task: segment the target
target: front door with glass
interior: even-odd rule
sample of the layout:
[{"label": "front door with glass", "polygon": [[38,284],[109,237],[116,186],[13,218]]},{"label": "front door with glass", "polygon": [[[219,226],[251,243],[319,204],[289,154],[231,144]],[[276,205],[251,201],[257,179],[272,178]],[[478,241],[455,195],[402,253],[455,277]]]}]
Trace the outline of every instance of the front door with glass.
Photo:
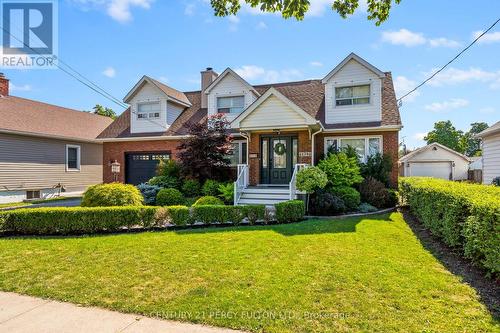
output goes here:
[{"label": "front door with glass", "polygon": [[292,175],[294,166],[297,162],[298,148],[298,142],[296,137],[288,136],[266,136],[261,138],[261,184],[287,184],[290,182]]}]

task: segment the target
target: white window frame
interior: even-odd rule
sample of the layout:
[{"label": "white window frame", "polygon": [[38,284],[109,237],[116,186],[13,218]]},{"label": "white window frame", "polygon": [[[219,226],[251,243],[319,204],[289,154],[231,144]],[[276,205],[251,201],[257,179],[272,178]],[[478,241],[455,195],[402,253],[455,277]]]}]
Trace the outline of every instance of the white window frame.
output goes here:
[{"label": "white window frame", "polygon": [[375,139],[373,138],[379,139],[380,146],[379,149],[379,153],[383,155],[383,136],[381,135],[371,135],[367,136],[334,136],[324,137],[324,152],[325,156],[326,156],[328,152],[327,141],[330,140],[337,140],[337,147],[340,148],[341,146],[341,140],[344,139],[364,139],[365,141],[365,151],[364,158],[360,161],[365,162],[366,162],[369,155],[369,139]]},{"label": "white window frame", "polygon": [[[140,121],[151,119],[160,119],[161,117],[161,105],[162,105],[161,101],[145,101],[143,102],[138,102],[136,106],[136,119]],[[158,112],[158,117],[150,117],[151,112],[140,112],[140,106],[143,105],[147,105],[149,104],[157,104],[159,107],[157,114]],[[147,116],[148,117],[140,118],[139,115],[141,114],[146,114]]]},{"label": "white window frame", "polygon": [[[246,95],[244,94],[222,94],[220,95],[215,96],[215,108],[216,114],[220,114],[219,113],[227,115],[238,115],[245,111]],[[243,104],[242,111],[238,113],[233,113],[229,112],[227,113],[223,113],[219,112],[219,104],[218,102],[219,98],[236,98],[238,97],[242,97],[243,99]]]},{"label": "white window frame", "polygon": [[[364,82],[358,82],[354,83],[354,82],[343,84],[337,84],[333,86],[333,107],[336,108],[349,108],[364,107],[373,105],[373,100],[372,96],[373,88],[372,81],[368,81]],[[339,88],[344,88],[362,86],[367,86],[365,85],[369,86],[369,96],[368,94],[369,102],[367,103],[361,104],[341,105],[337,105],[336,89]]]},{"label": "white window frame", "polygon": [[[247,165],[248,163],[248,144],[246,140],[234,140],[230,143],[233,144],[238,144],[239,147],[238,152],[239,150],[238,163],[236,164],[244,164],[242,163],[243,159],[243,152],[242,148],[243,144],[247,144],[247,150],[246,155]],[[232,167],[237,166],[231,164]]]},{"label": "white window frame", "polygon": [[[80,172],[81,168],[81,146],[77,145],[72,145],[68,144],[67,146],[66,144],[66,150],[65,167],[67,172]],[[74,148],[77,149],[77,168],[69,168],[68,164],[69,160],[69,156],[68,152],[70,148]]]}]

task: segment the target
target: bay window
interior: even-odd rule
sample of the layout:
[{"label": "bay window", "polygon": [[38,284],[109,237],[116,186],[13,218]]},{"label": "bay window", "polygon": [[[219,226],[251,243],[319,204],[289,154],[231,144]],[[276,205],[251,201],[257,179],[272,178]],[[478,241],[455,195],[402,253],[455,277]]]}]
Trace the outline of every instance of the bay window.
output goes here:
[{"label": "bay window", "polygon": [[333,151],[345,150],[349,147],[353,148],[356,152],[358,156],[360,161],[366,162],[367,158],[378,153],[382,153],[382,136],[377,136],[375,137],[326,137],[324,143],[325,155]]},{"label": "bay window", "polygon": [[218,97],[217,100],[217,109],[218,113],[224,113],[237,114],[242,112],[244,108],[244,96],[232,96],[228,97]]},{"label": "bay window", "polygon": [[370,85],[357,85],[359,86],[337,87],[335,89],[335,106],[345,106],[365,104],[370,104]]}]

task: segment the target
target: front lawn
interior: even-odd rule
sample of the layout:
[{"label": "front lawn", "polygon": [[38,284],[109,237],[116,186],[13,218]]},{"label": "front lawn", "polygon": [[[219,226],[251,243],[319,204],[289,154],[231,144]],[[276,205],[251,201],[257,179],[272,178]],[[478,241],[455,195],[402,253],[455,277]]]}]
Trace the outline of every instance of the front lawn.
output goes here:
[{"label": "front lawn", "polygon": [[398,212],[388,215],[327,221],[319,220],[285,225],[223,228],[66,238],[20,238],[0,239],[0,289],[152,316],[255,331],[278,332],[395,332],[483,332],[500,331],[499,322],[492,318],[474,290],[451,273],[421,245]]}]

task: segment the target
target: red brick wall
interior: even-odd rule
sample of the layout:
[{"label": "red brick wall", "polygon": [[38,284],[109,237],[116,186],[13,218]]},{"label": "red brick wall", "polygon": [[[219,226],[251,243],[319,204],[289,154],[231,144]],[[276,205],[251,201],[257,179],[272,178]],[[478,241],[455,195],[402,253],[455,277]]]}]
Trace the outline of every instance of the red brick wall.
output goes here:
[{"label": "red brick wall", "polygon": [[315,138],[315,162],[317,163],[321,157],[324,153],[324,137],[333,137],[337,136],[341,137],[348,136],[358,136],[379,135],[383,135],[383,153],[391,156],[393,164],[391,175],[391,187],[397,187],[398,179],[398,167],[397,160],[398,162],[399,139],[397,131],[388,131],[386,132],[354,132],[338,134],[328,133],[324,133],[318,134]]},{"label": "red brick wall", "polygon": [[5,78],[6,77],[2,74],[0,74],[0,95],[3,96],[8,96],[9,94],[9,80]]},{"label": "red brick wall", "polygon": [[155,152],[170,151],[172,158],[176,159],[177,148],[181,141],[165,140],[159,141],[145,141],[123,142],[111,142],[103,144],[103,181],[106,183],[113,182],[113,175],[111,172],[111,168],[110,163],[116,160],[121,164],[121,169],[118,178],[118,182],[125,182],[125,153],[130,152]]}]

